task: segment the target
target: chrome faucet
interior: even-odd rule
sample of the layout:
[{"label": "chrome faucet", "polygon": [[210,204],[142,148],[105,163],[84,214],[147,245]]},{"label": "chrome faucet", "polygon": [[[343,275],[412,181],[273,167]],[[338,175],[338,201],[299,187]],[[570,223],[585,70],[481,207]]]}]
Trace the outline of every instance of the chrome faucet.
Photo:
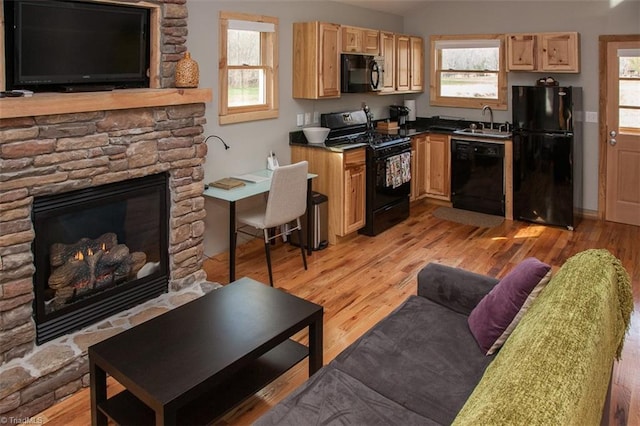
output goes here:
[{"label": "chrome faucet", "polygon": [[489,111],[490,115],[490,129],[493,130],[494,122],[493,116],[493,112],[490,106],[489,105],[485,105],[482,109],[482,115],[484,116],[487,109]]}]

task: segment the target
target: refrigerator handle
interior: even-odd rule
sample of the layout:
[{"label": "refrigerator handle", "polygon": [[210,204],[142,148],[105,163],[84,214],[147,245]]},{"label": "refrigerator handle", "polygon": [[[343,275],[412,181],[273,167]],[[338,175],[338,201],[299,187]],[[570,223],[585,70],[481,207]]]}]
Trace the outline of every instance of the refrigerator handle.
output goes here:
[{"label": "refrigerator handle", "polygon": [[567,131],[573,131],[571,124],[572,124],[572,112],[570,108],[568,111],[568,115],[566,121],[566,127]]}]

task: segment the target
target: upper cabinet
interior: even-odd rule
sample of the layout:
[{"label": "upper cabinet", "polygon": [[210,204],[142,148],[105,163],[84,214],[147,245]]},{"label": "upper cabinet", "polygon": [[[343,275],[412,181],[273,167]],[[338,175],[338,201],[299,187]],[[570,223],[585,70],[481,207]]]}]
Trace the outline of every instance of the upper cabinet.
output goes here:
[{"label": "upper cabinet", "polygon": [[513,34],[507,34],[507,55],[508,71],[558,72],[575,73],[580,72],[579,47],[579,34],[575,32],[557,33]]},{"label": "upper cabinet", "polygon": [[545,71],[566,72],[573,72],[577,73],[580,71],[579,54],[579,36],[577,32],[571,33],[544,33],[539,35],[541,43],[540,49],[541,69]]},{"label": "upper cabinet", "polygon": [[424,91],[424,43],[422,37],[403,35],[369,29],[314,21],[314,22],[293,23],[293,98],[302,99],[316,99],[337,98],[341,96],[341,75],[340,53],[349,53],[379,55],[384,57],[384,78],[383,88],[379,93],[385,94],[396,93],[415,93]]},{"label": "upper cabinet", "polygon": [[422,37],[410,36],[410,59],[411,63],[410,70],[410,91],[417,92],[422,92],[424,89],[424,43]]},{"label": "upper cabinet", "polygon": [[396,61],[395,74],[395,92],[422,92],[424,89],[424,43],[422,37],[403,35],[395,35],[395,57]]},{"label": "upper cabinet", "polygon": [[317,22],[293,23],[293,98],[312,99],[336,98],[340,97],[340,59],[341,31],[339,25],[315,21]]},{"label": "upper cabinet", "polygon": [[380,55],[384,57],[384,73],[383,86],[381,92],[386,93],[395,92],[396,88],[395,82],[396,76],[396,58],[395,51],[396,37],[394,33],[380,31]]},{"label": "upper cabinet", "polygon": [[378,55],[380,50],[379,41],[379,31],[371,29],[347,26],[342,26],[342,52],[347,53],[361,53]]},{"label": "upper cabinet", "polygon": [[521,70],[532,71],[536,69],[537,61],[536,41],[537,36],[532,34],[509,34],[507,37],[507,53],[508,71]]},{"label": "upper cabinet", "polygon": [[406,35],[396,35],[396,91],[401,91],[405,92],[410,90],[410,72],[411,60],[410,37]]}]

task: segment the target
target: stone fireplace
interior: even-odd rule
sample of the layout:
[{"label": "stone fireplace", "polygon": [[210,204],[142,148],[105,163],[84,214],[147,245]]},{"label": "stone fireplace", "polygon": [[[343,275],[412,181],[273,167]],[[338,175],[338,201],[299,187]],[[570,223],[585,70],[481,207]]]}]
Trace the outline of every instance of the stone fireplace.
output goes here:
[{"label": "stone fireplace", "polygon": [[[34,285],[38,272],[33,251],[37,228],[33,221],[42,200],[50,202],[65,194],[74,194],[96,188],[125,186],[149,176],[159,177],[166,182],[167,217],[166,256],[167,270],[164,280],[170,294],[206,282],[206,275],[202,269],[204,224],[203,167],[206,150],[202,135],[205,109],[204,102],[175,105],[10,118],[0,119],[0,214],[0,362],[0,416],[20,418],[36,414],[59,399],[88,384],[86,347],[106,334],[98,332],[95,338],[84,339],[60,337],[40,346],[36,345],[35,298]],[[93,240],[105,239],[116,245],[122,242],[117,234],[124,232],[116,226],[110,231],[104,226],[91,235],[81,236],[77,234],[64,241],[55,241],[69,246],[98,244],[94,242],[77,243],[84,237]],[[153,248],[141,249],[131,242],[130,252],[149,251],[151,264],[155,262]],[[133,214],[150,214],[139,207],[129,207]],[[47,359],[40,372],[33,366]],[[112,212],[123,207],[111,205]]]}]

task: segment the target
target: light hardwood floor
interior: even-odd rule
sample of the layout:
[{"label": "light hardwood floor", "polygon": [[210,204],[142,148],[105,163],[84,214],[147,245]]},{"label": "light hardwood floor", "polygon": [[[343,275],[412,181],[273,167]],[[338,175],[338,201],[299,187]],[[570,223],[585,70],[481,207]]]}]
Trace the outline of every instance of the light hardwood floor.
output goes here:
[{"label": "light hardwood floor", "polygon": [[[487,229],[461,225],[435,218],[432,214],[437,207],[421,201],[412,205],[412,213],[409,219],[376,237],[356,236],[341,244],[314,253],[308,258],[309,268],[304,271],[298,248],[279,243],[272,251],[275,286],[324,306],[324,363],[328,362],[347,346],[401,303],[408,296],[416,293],[416,273],[429,262],[437,262],[494,276],[501,277],[523,258],[534,256],[552,265],[555,271],[571,255],[589,248],[605,248],[621,259],[632,278],[635,307],[632,319],[632,326],[626,339],[622,360],[614,367],[610,424],[640,425],[640,227],[590,220],[582,221],[574,231],[507,220],[497,228]],[[229,413],[218,424],[249,425],[307,379],[307,362],[304,361]],[[84,390],[42,413],[49,425],[85,425],[90,423],[89,390]],[[256,240],[238,248],[237,277],[247,276],[263,282],[268,281],[262,241]],[[227,283],[228,274],[227,255],[220,255],[204,262],[209,280]],[[110,380],[110,393],[116,392],[121,386]],[[299,333],[295,339],[306,343],[306,333]]]}]

